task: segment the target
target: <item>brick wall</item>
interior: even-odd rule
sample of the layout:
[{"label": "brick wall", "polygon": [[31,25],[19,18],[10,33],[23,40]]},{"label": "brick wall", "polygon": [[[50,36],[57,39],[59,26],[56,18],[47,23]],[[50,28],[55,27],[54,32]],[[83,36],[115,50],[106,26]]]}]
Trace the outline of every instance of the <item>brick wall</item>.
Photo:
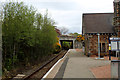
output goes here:
[{"label": "brick wall", "polygon": [[114,1],[114,22],[115,32],[117,35],[117,37],[120,37],[120,1]]},{"label": "brick wall", "polygon": [[[85,38],[85,54],[87,55],[89,53],[93,54],[94,56],[94,54],[97,55],[98,53],[98,36],[96,35],[87,35],[86,33]],[[109,53],[109,42],[108,37],[109,39],[108,35],[100,35],[101,51],[101,55],[108,55]],[[104,48],[105,46],[105,52],[102,52],[102,46]],[[105,45],[106,46],[103,45],[104,43]],[[104,49],[103,48],[103,50],[104,50]]]},{"label": "brick wall", "polygon": [[115,26],[115,31],[118,37],[120,37],[120,26]]}]

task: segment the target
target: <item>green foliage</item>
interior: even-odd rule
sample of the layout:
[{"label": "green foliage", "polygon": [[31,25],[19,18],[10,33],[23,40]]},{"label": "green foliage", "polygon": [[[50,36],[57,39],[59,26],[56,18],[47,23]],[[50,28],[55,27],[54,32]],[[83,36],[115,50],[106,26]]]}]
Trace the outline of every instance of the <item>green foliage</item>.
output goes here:
[{"label": "green foliage", "polygon": [[61,47],[58,45],[57,44],[55,51],[57,53],[61,51]]},{"label": "green foliage", "polygon": [[120,60],[120,57],[118,57],[118,60]]},{"label": "green foliage", "polygon": [[76,39],[76,40],[80,42],[80,41],[84,41],[85,40],[84,36],[80,35],[78,35]]},{"label": "green foliage", "polygon": [[70,43],[72,42],[69,42],[63,41],[62,46],[62,48],[67,50],[70,49],[72,44]]},{"label": "green foliage", "polygon": [[77,37],[79,35],[81,35],[76,32],[74,33],[69,33],[69,35]]},{"label": "green foliage", "polygon": [[54,46],[55,48],[54,53],[57,53],[61,51],[61,46],[59,42],[59,38],[57,36],[57,41],[55,45]]},{"label": "green foliage", "polygon": [[32,7],[25,6],[23,2],[17,3],[19,2],[8,2],[10,3],[5,3],[3,6],[2,26],[2,31],[3,47],[3,68],[5,68],[8,70],[9,70],[15,67],[15,65],[19,65],[17,64],[21,62],[28,63],[30,63],[40,59],[42,57],[47,55],[53,51],[54,49],[53,45],[56,43],[57,39],[56,40],[57,35],[55,29],[54,31],[54,26],[55,22],[50,18],[49,19],[48,14],[47,10],[45,15],[39,14],[41,13],[36,13],[36,10],[31,6]]}]

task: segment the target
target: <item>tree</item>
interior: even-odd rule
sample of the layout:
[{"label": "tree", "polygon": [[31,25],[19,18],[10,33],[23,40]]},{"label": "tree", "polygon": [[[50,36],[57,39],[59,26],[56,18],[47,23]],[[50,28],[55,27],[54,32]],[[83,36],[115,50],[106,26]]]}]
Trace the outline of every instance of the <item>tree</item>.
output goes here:
[{"label": "tree", "polygon": [[55,45],[54,44],[55,49],[54,53],[57,53],[61,51],[61,46],[59,42],[59,38],[57,36],[57,41]]},{"label": "tree", "polygon": [[44,56],[48,56],[46,55],[52,54],[52,53],[54,49],[54,45],[57,41],[56,36],[57,38],[57,34],[54,27],[55,23],[52,19],[48,17],[48,13],[47,10],[45,15],[43,15],[40,13],[36,13],[36,10],[31,6],[29,7],[25,5],[24,4],[23,2],[17,3],[19,2],[8,2],[3,5],[3,16],[1,20],[2,20],[2,31],[3,47],[3,70],[5,69],[9,70],[13,69],[17,66],[19,66],[18,62],[19,63],[24,63],[25,65],[29,63],[31,64],[37,60],[40,61],[40,59]]},{"label": "tree", "polygon": [[80,35],[78,35],[76,40],[80,42],[80,41],[84,41],[85,40],[84,36]]},{"label": "tree", "polygon": [[76,31],[73,35],[76,37],[79,35],[81,34],[78,34]]},{"label": "tree", "polygon": [[[33,28],[34,19],[35,11],[32,7],[28,8],[28,6],[26,6],[22,3],[24,2],[18,3],[19,2],[13,3],[15,2],[8,2],[10,3],[5,3],[3,7],[3,15],[4,13],[3,20],[2,29],[3,45],[3,60],[5,61],[4,66],[6,66],[6,68],[10,69],[10,67],[14,67],[16,61],[20,60],[18,59],[21,58],[25,59],[27,58],[23,58],[27,56],[27,54],[23,54],[25,46],[29,46],[30,38],[32,34],[33,33],[31,33],[34,27]],[[20,55],[24,55],[24,57],[22,56]]]},{"label": "tree", "polygon": [[67,33],[68,33],[69,29],[68,31],[68,28],[64,27],[60,27],[60,31],[62,35],[63,35]]},{"label": "tree", "polygon": [[76,37],[79,35],[81,35],[76,32],[74,33],[70,33],[68,34]]}]

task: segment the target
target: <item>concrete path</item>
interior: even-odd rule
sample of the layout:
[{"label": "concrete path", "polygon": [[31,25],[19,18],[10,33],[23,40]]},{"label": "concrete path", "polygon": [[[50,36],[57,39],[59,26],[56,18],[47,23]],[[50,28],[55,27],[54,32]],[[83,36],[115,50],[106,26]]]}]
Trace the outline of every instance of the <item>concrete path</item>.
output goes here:
[{"label": "concrete path", "polygon": [[[70,49],[66,56],[64,60],[61,61],[63,61],[62,64],[60,62],[61,66],[60,64],[59,69],[57,68],[56,72],[57,72],[55,75],[52,71],[49,73],[54,74],[54,79],[55,78],[95,78],[93,74],[90,70],[91,68],[95,67],[102,66],[110,64],[110,61],[98,60],[96,60],[92,58],[86,57],[82,52],[82,50],[74,49]],[[52,70],[55,71],[55,68]],[[49,74],[48,76],[50,77]],[[59,63],[58,64],[59,66]]]},{"label": "concrete path", "polygon": [[80,51],[78,51],[74,49],[72,49],[68,55],[69,60],[68,61],[64,74],[63,78],[94,78],[94,76],[90,70],[90,68],[94,67],[101,66],[108,64],[110,64],[110,61],[105,61],[97,60],[84,56],[84,53],[83,55],[82,50]]}]

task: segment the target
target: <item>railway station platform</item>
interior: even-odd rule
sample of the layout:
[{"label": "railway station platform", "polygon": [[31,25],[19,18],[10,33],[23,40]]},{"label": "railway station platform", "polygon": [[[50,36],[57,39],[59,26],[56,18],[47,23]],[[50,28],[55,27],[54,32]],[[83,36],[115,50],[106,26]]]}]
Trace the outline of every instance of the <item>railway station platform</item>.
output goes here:
[{"label": "railway station platform", "polygon": [[44,76],[43,79],[46,78],[95,78],[94,73],[92,73],[91,68],[97,67],[101,66],[110,65],[110,61],[102,60],[96,60],[92,58],[85,56],[83,52],[82,53],[82,49],[69,49],[65,56],[61,59],[59,60],[58,61]]}]

